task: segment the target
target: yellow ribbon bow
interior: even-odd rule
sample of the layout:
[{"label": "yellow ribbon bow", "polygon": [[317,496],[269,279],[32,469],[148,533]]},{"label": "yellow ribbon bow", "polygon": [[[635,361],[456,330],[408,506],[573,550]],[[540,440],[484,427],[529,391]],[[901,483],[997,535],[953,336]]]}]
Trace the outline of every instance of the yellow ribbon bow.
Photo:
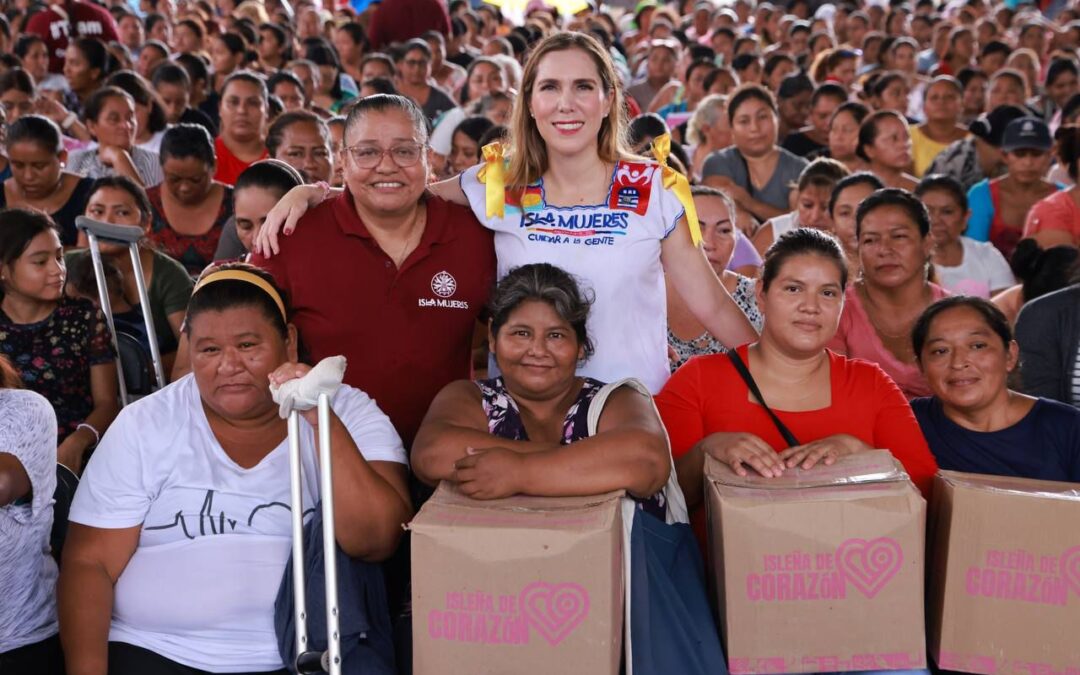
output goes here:
[{"label": "yellow ribbon bow", "polygon": [[478,180],[485,184],[486,210],[487,217],[503,217],[505,202],[505,176],[504,149],[502,143],[494,142],[483,147],[483,155],[485,164],[480,170],[477,175]]},{"label": "yellow ribbon bow", "polygon": [[652,150],[654,158],[661,164],[663,187],[672,190],[684,208],[693,244],[697,246],[702,238],[701,231],[689,183],[686,177],[666,164],[671,151],[671,141],[669,133],[653,138]]}]

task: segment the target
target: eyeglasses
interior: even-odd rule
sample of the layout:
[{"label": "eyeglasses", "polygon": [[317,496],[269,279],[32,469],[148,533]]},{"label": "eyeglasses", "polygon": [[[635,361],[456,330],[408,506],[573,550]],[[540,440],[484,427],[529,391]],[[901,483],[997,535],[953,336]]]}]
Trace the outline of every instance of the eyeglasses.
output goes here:
[{"label": "eyeglasses", "polygon": [[374,168],[380,164],[384,155],[389,154],[395,165],[401,168],[408,168],[418,163],[426,146],[421,144],[413,143],[405,143],[386,149],[373,145],[361,145],[344,148],[351,156],[358,167],[366,169]]}]

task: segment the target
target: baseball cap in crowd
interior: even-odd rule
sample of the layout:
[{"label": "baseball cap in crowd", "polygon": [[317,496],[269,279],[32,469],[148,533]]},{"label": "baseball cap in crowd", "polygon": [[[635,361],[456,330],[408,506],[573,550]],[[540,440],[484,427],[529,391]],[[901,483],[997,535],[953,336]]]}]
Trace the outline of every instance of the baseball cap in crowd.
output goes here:
[{"label": "baseball cap in crowd", "polygon": [[1028,149],[1044,151],[1049,151],[1053,144],[1048,125],[1039,118],[1031,116],[1026,116],[1012,121],[1005,127],[1001,148],[1005,152],[1012,152],[1018,150]]},{"label": "baseball cap in crowd", "polygon": [[1000,147],[1002,143],[1005,129],[1012,120],[1022,118],[1029,114],[1023,109],[1017,106],[1009,105],[1003,105],[981,115],[969,124],[969,130],[972,134],[993,146]]},{"label": "baseball cap in crowd", "polygon": [[792,98],[802,93],[814,91],[814,86],[809,77],[801,73],[786,76],[782,81],[778,89],[777,96],[780,99],[787,99]]}]

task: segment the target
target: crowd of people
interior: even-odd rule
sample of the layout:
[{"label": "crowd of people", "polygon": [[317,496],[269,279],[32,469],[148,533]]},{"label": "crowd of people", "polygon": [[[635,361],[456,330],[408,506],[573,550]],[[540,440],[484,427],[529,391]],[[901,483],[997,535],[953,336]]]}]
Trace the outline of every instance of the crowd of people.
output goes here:
[{"label": "crowd of people", "polygon": [[[443,480],[474,499],[628,492],[646,513],[664,520],[672,470],[701,536],[705,458],[770,478],[873,448],[890,449],[926,497],[938,468],[1080,483],[1080,3],[971,0],[701,0],[582,3],[571,14],[535,1],[518,13],[466,0],[386,0],[358,7],[277,0],[64,0],[51,4],[13,0],[0,22],[0,670],[31,675],[285,673],[274,606],[291,548],[286,424],[269,389],[306,375],[322,359],[343,354],[348,364],[330,416],[337,545],[370,570],[394,637],[395,671],[411,673],[408,522]],[[166,386],[121,408],[117,362],[145,361],[154,341],[161,354]],[[135,248],[102,240],[96,262],[78,216],[143,232]],[[303,413],[304,502],[319,501],[313,448],[318,417]]]}]

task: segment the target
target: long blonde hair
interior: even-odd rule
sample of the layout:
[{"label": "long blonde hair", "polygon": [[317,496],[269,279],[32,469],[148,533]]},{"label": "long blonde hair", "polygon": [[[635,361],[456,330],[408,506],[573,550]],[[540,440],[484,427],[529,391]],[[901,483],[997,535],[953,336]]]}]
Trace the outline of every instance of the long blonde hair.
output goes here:
[{"label": "long blonde hair", "polygon": [[529,105],[540,62],[548,53],[577,49],[587,54],[595,64],[603,87],[612,99],[610,113],[603,119],[598,136],[598,155],[602,161],[612,163],[635,156],[625,138],[627,126],[623,93],[610,57],[598,40],[587,34],[575,32],[557,32],[540,41],[533,50],[524,67],[521,91],[513,110],[509,135],[510,159],[506,177],[506,186],[525,186],[537,181],[549,167],[546,144],[529,112]]}]

